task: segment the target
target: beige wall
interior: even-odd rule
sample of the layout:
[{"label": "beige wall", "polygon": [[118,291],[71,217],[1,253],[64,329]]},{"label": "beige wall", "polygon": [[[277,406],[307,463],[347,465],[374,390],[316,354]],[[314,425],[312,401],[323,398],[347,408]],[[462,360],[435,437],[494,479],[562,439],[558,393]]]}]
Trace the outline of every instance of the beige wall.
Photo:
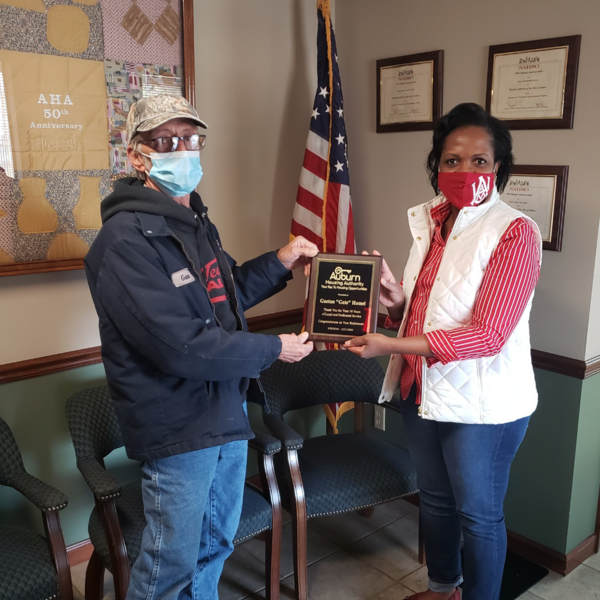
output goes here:
[{"label": "beige wall", "polygon": [[[600,206],[596,199],[597,145],[599,123],[594,99],[600,97],[600,82],[594,60],[600,55],[600,4],[592,0],[529,0],[525,14],[521,1],[509,0],[503,4],[474,4],[461,0],[449,4],[407,0],[337,0],[335,19],[351,157],[351,185],[359,247],[383,251],[395,271],[400,274],[409,246],[405,209],[432,197],[423,166],[430,142],[429,132],[375,134],[375,59],[437,49],[445,49],[445,111],[461,101],[484,102],[488,45],[579,33],[583,35],[574,130],[514,133],[517,161],[536,164],[569,164],[570,175],[562,253],[544,252],[544,265],[532,316],[532,335],[534,348],[581,359],[600,355],[600,316],[595,308],[600,301],[600,262],[597,258]],[[203,155],[204,177],[199,189],[222,235],[225,248],[240,261],[286,244],[316,82],[316,12],[313,0],[248,1],[195,2],[197,107],[210,126],[208,146]],[[98,345],[97,321],[83,272],[75,272],[0,278],[0,364]],[[250,315],[292,309],[303,304],[304,280],[298,276],[287,290],[253,310]]]},{"label": "beige wall", "polygon": [[[558,131],[514,131],[516,161],[525,164],[570,165],[570,173],[562,253],[544,251],[542,275],[537,289],[532,316],[532,344],[534,348],[579,359],[600,355],[600,321],[589,322],[600,216],[597,179],[599,159],[598,141],[600,132],[597,99],[600,95],[597,59],[600,54],[600,4],[595,0],[508,0],[502,3],[474,3],[469,0],[458,0],[449,3],[418,0],[338,0],[336,11],[336,30],[340,66],[344,90],[351,168],[351,188],[357,224],[357,243],[359,248],[376,248],[383,252],[397,274],[401,274],[410,244],[406,218],[406,209],[431,198],[433,194],[425,175],[424,163],[432,135],[427,132],[375,134],[375,63],[378,59],[441,49],[445,51],[444,112],[461,102],[472,101],[485,104],[488,45],[578,34],[583,35],[574,129]],[[594,300],[597,308],[600,294],[597,288]]]},{"label": "beige wall", "polygon": [[[202,157],[205,174],[198,188],[213,220],[217,224],[225,247],[239,262],[287,243],[316,84],[316,3],[311,0],[254,0],[250,2],[235,0],[219,0],[219,2],[195,2],[196,102],[199,113],[209,126],[207,146]],[[302,305],[304,296],[304,277],[299,273],[285,291],[265,302],[248,314],[253,315],[292,309]]]},{"label": "beige wall", "polygon": [[[239,262],[283,245],[287,242],[316,83],[316,11],[314,1],[291,0],[240,2],[236,0],[195,3],[195,28],[197,103],[200,114],[210,125],[208,146],[203,155],[204,178],[199,189],[222,235],[224,246]],[[44,356],[99,345],[97,319],[83,271],[0,278],[0,364]],[[302,305],[304,294],[304,276],[298,275],[285,291],[248,314],[253,315],[296,308]]]},{"label": "beige wall", "polygon": [[600,229],[596,249],[596,256],[594,280],[591,303],[590,316],[588,332],[588,337],[586,349],[586,359],[591,359],[600,356]]},{"label": "beige wall", "polygon": [[96,313],[89,293],[84,271],[75,271],[0,278],[0,365],[99,345],[98,324]]}]

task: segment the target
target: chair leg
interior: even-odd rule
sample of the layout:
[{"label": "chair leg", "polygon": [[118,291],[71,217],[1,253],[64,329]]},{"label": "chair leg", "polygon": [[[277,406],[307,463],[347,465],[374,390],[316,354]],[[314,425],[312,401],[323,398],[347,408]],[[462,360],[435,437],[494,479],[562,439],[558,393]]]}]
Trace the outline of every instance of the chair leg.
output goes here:
[{"label": "chair leg", "polygon": [[265,578],[267,583],[266,592],[266,600],[279,600],[280,594],[280,571],[281,531],[278,535],[271,530],[267,534],[265,549]]},{"label": "chair leg", "polygon": [[102,600],[104,593],[104,578],[105,568],[99,554],[94,550],[88,564],[86,572],[85,587],[85,600]]},{"label": "chair leg", "polygon": [[51,551],[58,579],[59,588],[59,592],[61,600],[73,600],[73,592],[70,567],[60,523],[59,515],[58,511],[42,512],[43,523],[46,535]]},{"label": "chair leg", "polygon": [[130,573],[129,561],[125,544],[119,523],[116,506],[114,499],[104,502],[100,502],[101,516],[109,544],[109,548],[111,560],[111,570],[113,575],[115,592],[115,600],[125,600],[129,583]]},{"label": "chair leg", "polygon": [[287,464],[289,471],[290,490],[293,500],[292,523],[293,527],[294,575],[296,594],[297,600],[307,600],[308,596],[307,583],[307,525],[306,506],[304,489],[299,468],[297,450],[289,450],[287,453]]},{"label": "chair leg", "polygon": [[272,511],[272,515],[271,530],[264,533],[265,537],[265,552],[266,600],[279,600],[280,592],[280,565],[282,520],[281,515],[281,502],[279,490],[277,483],[272,455],[263,455],[263,459],[259,463],[259,468],[261,480],[264,489],[268,489]]}]

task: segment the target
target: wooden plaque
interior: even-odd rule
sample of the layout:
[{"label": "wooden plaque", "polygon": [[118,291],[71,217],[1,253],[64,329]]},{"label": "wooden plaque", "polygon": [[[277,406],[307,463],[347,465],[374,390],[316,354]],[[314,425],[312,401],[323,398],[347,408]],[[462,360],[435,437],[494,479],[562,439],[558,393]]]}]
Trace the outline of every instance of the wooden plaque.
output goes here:
[{"label": "wooden plaque", "polygon": [[337,343],[376,331],[379,302],[379,292],[382,257],[370,255],[331,254],[321,253],[312,259],[306,322],[306,329],[309,333],[309,340]]}]

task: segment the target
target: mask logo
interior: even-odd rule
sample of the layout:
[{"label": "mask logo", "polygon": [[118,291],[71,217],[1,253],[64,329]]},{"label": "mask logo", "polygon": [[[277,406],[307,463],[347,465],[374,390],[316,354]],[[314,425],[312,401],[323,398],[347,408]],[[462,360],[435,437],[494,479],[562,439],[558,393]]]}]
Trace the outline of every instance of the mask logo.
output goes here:
[{"label": "mask logo", "polygon": [[438,175],[438,184],[440,189],[448,201],[460,210],[467,207],[475,207],[480,205],[485,202],[494,186],[495,173],[488,173],[482,174],[470,172],[440,172]]},{"label": "mask logo", "polygon": [[491,179],[487,177],[480,176],[479,179],[478,186],[474,183],[472,183],[473,196],[473,200],[472,204],[475,206],[480,204],[484,200],[488,197],[490,189]]}]

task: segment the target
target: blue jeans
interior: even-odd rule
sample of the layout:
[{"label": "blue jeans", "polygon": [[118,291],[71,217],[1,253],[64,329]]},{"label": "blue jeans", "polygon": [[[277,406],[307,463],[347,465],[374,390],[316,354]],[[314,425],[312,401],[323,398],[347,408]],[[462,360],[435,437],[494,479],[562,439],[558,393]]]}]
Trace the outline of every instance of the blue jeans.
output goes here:
[{"label": "blue jeans", "polygon": [[[417,480],[420,491],[421,522],[431,591],[440,592],[451,591],[464,580],[462,600],[497,600],[499,596],[506,554],[507,541],[503,510],[511,463],[524,437],[529,421],[529,416],[507,424],[489,425],[446,423],[422,419],[418,416],[414,388],[402,407],[402,415],[409,443],[410,454],[417,473]],[[460,553],[461,534],[464,539],[462,569]]]},{"label": "blue jeans", "polygon": [[237,531],[242,507],[247,455],[247,441],[235,441],[223,445],[142,463],[142,491],[146,524],[143,534],[140,554],[132,569],[126,600],[218,600],[217,588],[224,562],[233,550],[232,542]]}]

